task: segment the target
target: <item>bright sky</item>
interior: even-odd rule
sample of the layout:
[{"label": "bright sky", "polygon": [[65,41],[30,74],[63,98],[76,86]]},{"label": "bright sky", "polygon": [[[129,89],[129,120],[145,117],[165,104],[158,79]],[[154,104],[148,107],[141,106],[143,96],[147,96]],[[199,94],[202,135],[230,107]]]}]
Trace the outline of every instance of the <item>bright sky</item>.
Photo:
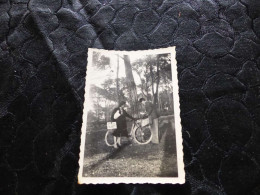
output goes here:
[{"label": "bright sky", "polygon": [[[116,79],[117,65],[117,55],[113,54],[112,53],[110,57],[111,63],[110,61],[111,68],[107,68],[106,70],[99,70],[95,68],[92,69],[87,76],[89,79],[90,84],[93,84],[97,86],[101,87],[101,85],[104,81],[105,80],[109,78],[114,79]],[[119,78],[125,77],[125,65],[123,59],[119,57]],[[137,85],[141,83],[139,76],[133,71],[133,74],[135,82]],[[134,56],[130,56],[130,62],[132,63],[141,57],[136,57],[136,55],[132,55]]]},{"label": "bright sky", "polygon": [[[100,70],[95,68],[97,67],[88,67],[87,78],[87,85],[90,87],[92,84],[98,86],[98,87],[102,87],[103,82],[109,78],[114,79],[116,79],[118,58],[116,54],[112,54],[108,57],[110,57],[110,62],[111,68],[107,68],[106,70]],[[119,59],[119,78],[126,77],[125,72],[125,66],[124,61],[120,56]],[[132,63],[139,59],[146,57],[144,56],[139,56],[135,54],[133,55],[129,55],[130,59],[130,63]],[[135,71],[133,71],[133,74],[136,85],[139,85],[141,82],[139,77]],[[89,96],[88,98],[88,105],[87,110],[93,110],[93,101]],[[101,105],[104,106],[104,102],[100,102]],[[140,93],[141,92],[137,89],[138,91],[136,92]]]}]

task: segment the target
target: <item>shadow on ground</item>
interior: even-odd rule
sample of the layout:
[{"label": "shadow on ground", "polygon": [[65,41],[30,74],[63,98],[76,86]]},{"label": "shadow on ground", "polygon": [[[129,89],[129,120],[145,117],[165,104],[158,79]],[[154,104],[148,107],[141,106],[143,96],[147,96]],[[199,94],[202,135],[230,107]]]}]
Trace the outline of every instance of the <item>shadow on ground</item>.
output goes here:
[{"label": "shadow on ground", "polygon": [[168,122],[160,126],[160,144],[155,144],[151,143],[144,145],[139,145],[131,142],[125,138],[123,140],[123,146],[117,149],[106,146],[104,139],[105,131],[95,131],[90,133],[86,138],[87,143],[86,148],[84,163],[83,175],[86,177],[159,177],[176,177],[177,175],[176,143],[175,138],[174,123],[173,119]]}]

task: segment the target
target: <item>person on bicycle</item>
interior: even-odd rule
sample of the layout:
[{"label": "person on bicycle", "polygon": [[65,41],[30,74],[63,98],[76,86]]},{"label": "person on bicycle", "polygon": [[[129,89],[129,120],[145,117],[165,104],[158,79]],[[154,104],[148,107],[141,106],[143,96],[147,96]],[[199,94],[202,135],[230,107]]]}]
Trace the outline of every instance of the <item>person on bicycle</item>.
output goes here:
[{"label": "person on bicycle", "polygon": [[141,104],[141,110],[144,110],[145,112],[145,114],[143,118],[148,117],[149,117],[149,121],[150,127],[152,131],[153,137],[151,141],[154,143],[159,143],[158,126],[158,114],[156,109],[148,96],[148,100],[146,102],[145,98],[141,98],[138,100]]},{"label": "person on bicycle", "polygon": [[135,120],[135,118],[130,115],[126,112],[124,108],[126,107],[126,103],[125,101],[121,101],[118,106],[119,107],[114,108],[111,114],[111,120],[117,124],[117,129],[113,132],[114,140],[114,148],[118,148],[118,146],[121,146],[121,137],[129,137],[127,129],[127,123],[126,119],[127,117],[133,120]]}]

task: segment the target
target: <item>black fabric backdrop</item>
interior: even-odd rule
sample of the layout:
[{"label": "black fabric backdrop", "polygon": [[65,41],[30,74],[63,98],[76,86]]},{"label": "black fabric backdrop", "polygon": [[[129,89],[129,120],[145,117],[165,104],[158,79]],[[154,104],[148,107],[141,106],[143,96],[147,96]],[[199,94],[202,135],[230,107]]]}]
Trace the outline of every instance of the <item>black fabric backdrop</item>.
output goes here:
[{"label": "black fabric backdrop", "polygon": [[[260,59],[259,55],[260,41],[260,0],[254,0],[108,0],[0,0],[0,176],[0,194],[123,194],[255,194],[260,194]],[[180,105],[183,130],[184,146],[184,157],[187,182],[183,185],[77,185],[77,179],[81,123],[87,53],[89,47],[109,49],[134,50],[158,48],[177,45],[178,74],[180,91]]]}]

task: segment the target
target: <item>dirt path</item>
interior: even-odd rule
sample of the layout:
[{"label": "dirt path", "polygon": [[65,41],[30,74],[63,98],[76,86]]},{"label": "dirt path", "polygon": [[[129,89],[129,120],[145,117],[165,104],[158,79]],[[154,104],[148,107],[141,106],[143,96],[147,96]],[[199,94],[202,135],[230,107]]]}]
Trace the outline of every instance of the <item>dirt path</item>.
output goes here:
[{"label": "dirt path", "polygon": [[87,137],[87,143],[86,147],[90,150],[86,150],[86,154],[84,170],[84,175],[87,177],[153,177],[160,176],[162,177],[177,176],[176,148],[175,139],[175,133],[172,128],[174,125],[172,121],[171,123],[165,124],[160,128],[161,135],[159,144],[154,144],[150,143],[146,145],[133,144],[125,139],[121,141],[125,144],[119,149],[115,149],[111,147],[107,147],[103,139],[106,131],[97,131],[90,133]]}]

